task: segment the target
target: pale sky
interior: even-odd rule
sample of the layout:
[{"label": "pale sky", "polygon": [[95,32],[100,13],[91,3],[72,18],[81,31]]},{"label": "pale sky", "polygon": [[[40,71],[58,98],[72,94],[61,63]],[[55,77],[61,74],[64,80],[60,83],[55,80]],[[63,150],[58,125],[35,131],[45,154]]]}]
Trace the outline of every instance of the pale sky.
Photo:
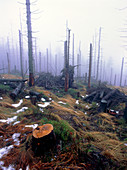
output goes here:
[{"label": "pale sky", "polygon": [[[32,13],[32,29],[34,33],[33,36],[37,38],[37,44],[39,48],[42,52],[45,52],[45,49],[50,47],[51,44],[52,52],[55,53],[60,49],[63,50],[63,42],[66,38],[66,21],[68,21],[68,26],[71,30],[71,44],[72,42],[72,36],[74,32],[75,38],[75,53],[79,52],[78,51],[79,43],[81,40],[81,44],[82,56],[87,57],[89,53],[89,44],[93,42],[93,38],[96,32],[98,42],[98,36],[99,28],[102,27],[101,45],[103,56],[106,59],[112,58],[111,61],[114,66],[121,66],[122,57],[126,57],[127,52],[123,46],[127,43],[125,38],[121,38],[122,35],[127,35],[126,32],[119,32],[122,30],[126,30],[127,26],[127,9],[123,10],[118,10],[127,7],[127,3],[126,0],[36,0],[30,0],[31,3],[36,1],[36,3],[31,6],[31,11],[37,11],[34,13]],[[27,42],[27,38],[24,36],[27,34],[26,29],[26,11],[25,0],[0,0],[0,38],[5,37],[13,35],[13,39],[18,41],[18,29],[20,29],[20,12],[21,14],[24,38]],[[18,2],[24,3],[24,5],[19,4]]]}]

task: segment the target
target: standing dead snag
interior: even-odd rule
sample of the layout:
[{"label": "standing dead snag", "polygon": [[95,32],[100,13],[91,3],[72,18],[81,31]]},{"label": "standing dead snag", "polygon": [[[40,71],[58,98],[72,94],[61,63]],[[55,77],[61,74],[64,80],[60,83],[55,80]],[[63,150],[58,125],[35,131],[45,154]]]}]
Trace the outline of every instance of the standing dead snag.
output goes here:
[{"label": "standing dead snag", "polygon": [[56,142],[55,135],[53,130],[53,126],[50,124],[45,124],[41,126],[39,126],[33,131],[32,140],[32,149],[35,155],[42,155],[46,152],[52,150],[54,147]]}]

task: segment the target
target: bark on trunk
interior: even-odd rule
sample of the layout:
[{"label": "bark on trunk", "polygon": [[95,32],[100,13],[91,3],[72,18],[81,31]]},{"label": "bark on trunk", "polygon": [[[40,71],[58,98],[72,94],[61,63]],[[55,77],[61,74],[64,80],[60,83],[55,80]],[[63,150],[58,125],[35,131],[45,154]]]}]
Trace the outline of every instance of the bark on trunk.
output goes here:
[{"label": "bark on trunk", "polygon": [[48,151],[53,150],[54,147],[56,142],[55,133],[54,135],[53,126],[50,124],[44,124],[46,125],[39,126],[33,131],[32,140],[32,149],[35,155],[39,156],[44,154],[46,152],[50,152]]}]

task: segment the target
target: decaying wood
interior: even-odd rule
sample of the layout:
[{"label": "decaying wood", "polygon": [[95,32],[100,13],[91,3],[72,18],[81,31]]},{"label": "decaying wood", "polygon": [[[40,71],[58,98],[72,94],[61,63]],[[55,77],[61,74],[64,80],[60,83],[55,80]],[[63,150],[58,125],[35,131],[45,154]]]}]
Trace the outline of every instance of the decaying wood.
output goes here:
[{"label": "decaying wood", "polygon": [[20,92],[24,84],[25,83],[21,83],[10,93],[10,97],[14,100]]},{"label": "decaying wood", "polygon": [[55,135],[53,130],[53,126],[50,124],[45,124],[41,126],[39,126],[33,131],[32,140],[32,150],[34,151],[35,155],[43,155],[44,153],[45,152],[46,152],[54,148],[55,144]]},{"label": "decaying wood", "polygon": [[26,79],[0,79],[0,83],[5,82],[24,82],[28,80]]},{"label": "decaying wood", "polygon": [[98,111],[101,112],[106,112],[106,109],[110,107],[115,106],[120,103],[126,103],[127,101],[127,96],[123,93],[118,90],[119,89],[114,89],[108,88],[105,86],[99,86],[99,87],[91,89],[88,91],[89,95],[84,98],[85,103],[86,102],[90,102],[89,103],[95,102],[99,103],[100,106]]},{"label": "decaying wood", "polygon": [[42,94],[35,91],[30,91],[29,93],[31,97],[34,96],[36,96],[38,100],[42,97]]}]

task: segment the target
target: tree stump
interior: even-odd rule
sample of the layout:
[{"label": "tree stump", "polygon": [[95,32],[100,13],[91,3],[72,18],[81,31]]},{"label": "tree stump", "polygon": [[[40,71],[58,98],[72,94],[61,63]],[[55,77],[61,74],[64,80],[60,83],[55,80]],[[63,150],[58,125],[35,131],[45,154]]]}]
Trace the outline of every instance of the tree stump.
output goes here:
[{"label": "tree stump", "polygon": [[53,126],[50,124],[45,124],[41,126],[39,126],[33,131],[32,140],[32,149],[35,155],[40,156],[44,154],[44,153],[54,149],[56,142],[55,133],[54,135]]}]

